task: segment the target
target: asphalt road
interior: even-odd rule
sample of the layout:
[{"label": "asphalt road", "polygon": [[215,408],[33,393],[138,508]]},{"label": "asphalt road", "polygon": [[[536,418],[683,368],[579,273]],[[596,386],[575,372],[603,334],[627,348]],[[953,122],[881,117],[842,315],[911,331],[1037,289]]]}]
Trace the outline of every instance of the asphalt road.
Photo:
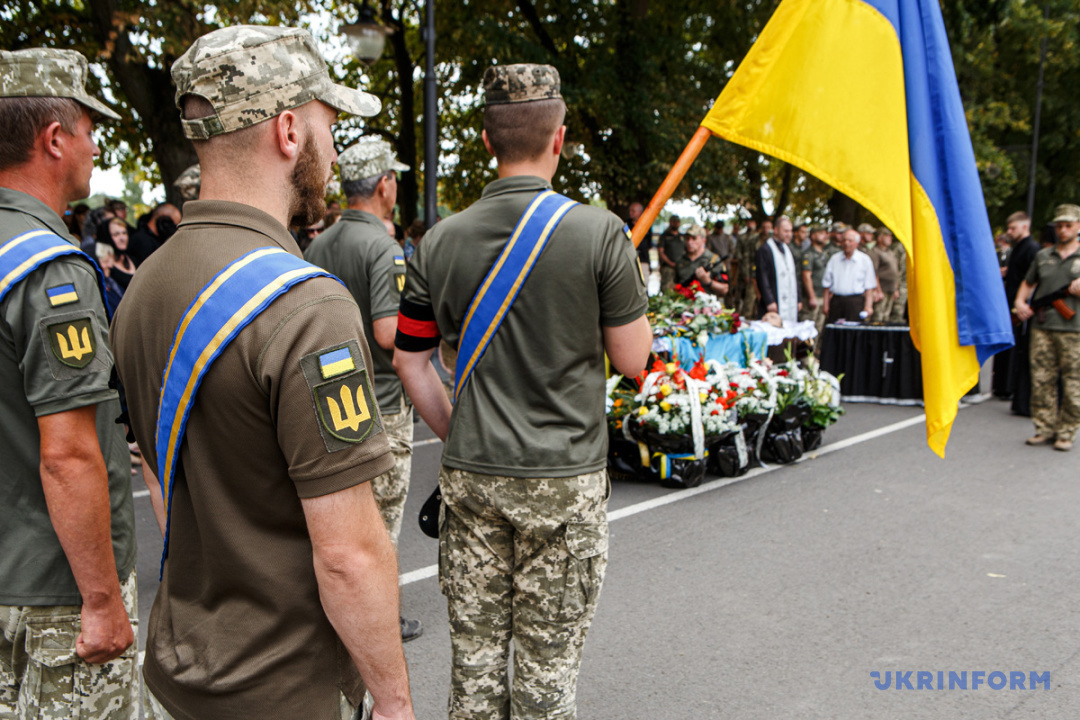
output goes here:
[{"label": "asphalt road", "polygon": [[[612,494],[610,563],[600,605],[586,648],[578,695],[579,717],[609,720],[833,718],[1080,718],[1080,624],[1076,604],[1080,455],[1024,446],[1031,422],[1009,415],[1006,403],[992,400],[961,411],[944,461],[926,449],[920,409],[857,404],[826,434],[824,447],[798,464],[754,471],[738,481],[711,481],[696,490],[679,492],[642,484],[616,483]],[[418,423],[411,495],[400,545],[403,613],[424,621],[424,636],[406,645],[417,718],[444,718],[450,656],[445,607],[434,573],[438,544],[422,535],[414,522],[420,505],[435,485],[441,445]],[[147,618],[156,587],[160,538],[140,482],[136,479],[141,617]],[[950,673],[964,673],[968,690],[949,689]],[[1025,689],[993,688],[1021,672]],[[919,671],[932,673],[922,679],[934,689],[918,689]],[[1034,670],[1038,689],[1028,689]]]}]

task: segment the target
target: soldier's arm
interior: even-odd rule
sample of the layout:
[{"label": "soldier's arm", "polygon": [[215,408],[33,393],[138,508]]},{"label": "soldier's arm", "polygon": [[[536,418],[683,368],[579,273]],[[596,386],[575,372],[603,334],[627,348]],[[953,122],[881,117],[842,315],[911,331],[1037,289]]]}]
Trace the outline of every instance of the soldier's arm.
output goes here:
[{"label": "soldier's arm", "polygon": [[314,566],[321,602],[327,616],[360,672],[374,700],[374,717],[408,720],[414,717],[410,696],[407,668],[400,639],[398,581],[394,551],[368,482],[326,495],[301,500],[312,543]]},{"label": "soldier's arm", "polygon": [[629,323],[614,327],[603,326],[604,347],[614,369],[625,376],[634,377],[640,374],[646,367],[652,343],[652,332],[647,317],[642,316]]},{"label": "soldier's arm", "polygon": [[38,417],[41,449],[40,476],[51,522],[67,558],[83,601],[81,612],[82,629],[76,645],[78,655],[89,663],[100,664],[116,658],[134,642],[134,636],[122,599],[112,545],[108,477],[96,430],[96,404]]},{"label": "soldier's arm", "polygon": [[448,433],[452,408],[441,380],[431,360],[435,348],[416,351],[403,350],[400,340],[394,352],[394,367],[407,393],[418,413],[440,439],[445,440]]},{"label": "soldier's arm", "polygon": [[394,346],[394,341],[397,330],[397,316],[393,315],[377,319],[373,321],[374,340],[380,347],[386,350],[392,350]]},{"label": "soldier's arm", "polygon": [[1016,296],[1014,303],[1014,309],[1020,321],[1026,321],[1032,317],[1034,313],[1028,302],[1036,286],[1025,279],[1021,284]]},{"label": "soldier's arm", "polygon": [[802,270],[800,274],[804,287],[809,306],[812,309],[816,308],[818,303],[814,290],[812,280],[812,274],[810,270]]}]

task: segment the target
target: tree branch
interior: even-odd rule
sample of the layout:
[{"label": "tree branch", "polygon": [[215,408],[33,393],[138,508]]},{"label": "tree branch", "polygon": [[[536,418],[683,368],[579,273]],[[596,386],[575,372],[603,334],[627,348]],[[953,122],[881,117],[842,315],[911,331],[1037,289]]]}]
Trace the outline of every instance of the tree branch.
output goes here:
[{"label": "tree branch", "polygon": [[523,16],[527,21],[533,30],[541,44],[548,52],[554,56],[558,56],[559,52],[553,40],[544,27],[535,7],[530,0],[517,0],[517,5]]}]

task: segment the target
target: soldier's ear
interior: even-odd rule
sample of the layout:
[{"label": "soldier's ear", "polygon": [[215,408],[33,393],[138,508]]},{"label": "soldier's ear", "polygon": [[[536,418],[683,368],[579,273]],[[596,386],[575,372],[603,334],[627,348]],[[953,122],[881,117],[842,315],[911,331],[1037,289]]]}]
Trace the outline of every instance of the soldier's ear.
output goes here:
[{"label": "soldier's ear", "polygon": [[298,157],[300,150],[302,134],[300,130],[301,126],[300,118],[292,111],[288,110],[271,119],[273,136],[276,146],[283,156],[288,159],[294,159]]},{"label": "soldier's ear", "polygon": [[55,160],[63,159],[66,137],[60,122],[55,121],[50,123],[39,132],[36,145],[38,150],[45,156]]}]

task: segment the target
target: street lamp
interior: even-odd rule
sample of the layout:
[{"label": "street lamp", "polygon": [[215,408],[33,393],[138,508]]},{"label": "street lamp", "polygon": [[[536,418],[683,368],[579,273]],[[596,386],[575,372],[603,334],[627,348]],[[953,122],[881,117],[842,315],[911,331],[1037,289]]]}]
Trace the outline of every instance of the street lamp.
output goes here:
[{"label": "street lamp", "polygon": [[347,25],[342,29],[353,55],[368,66],[372,65],[382,54],[385,45],[386,37],[394,31],[377,22],[374,12],[366,0],[360,10],[358,21]]}]

